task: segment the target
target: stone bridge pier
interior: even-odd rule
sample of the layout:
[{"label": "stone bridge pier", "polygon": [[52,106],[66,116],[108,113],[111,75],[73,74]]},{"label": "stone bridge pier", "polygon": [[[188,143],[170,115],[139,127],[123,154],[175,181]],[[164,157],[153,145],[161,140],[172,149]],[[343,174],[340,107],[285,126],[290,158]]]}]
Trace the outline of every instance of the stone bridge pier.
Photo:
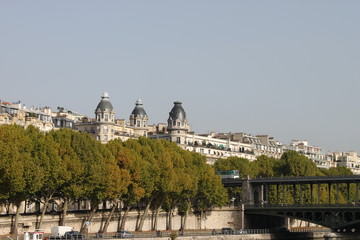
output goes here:
[{"label": "stone bridge pier", "polygon": [[242,183],[242,203],[246,205],[262,205],[267,203],[268,199],[267,188],[265,190],[264,185],[255,185],[255,186],[250,183],[250,179],[249,175],[246,175],[243,180]]}]

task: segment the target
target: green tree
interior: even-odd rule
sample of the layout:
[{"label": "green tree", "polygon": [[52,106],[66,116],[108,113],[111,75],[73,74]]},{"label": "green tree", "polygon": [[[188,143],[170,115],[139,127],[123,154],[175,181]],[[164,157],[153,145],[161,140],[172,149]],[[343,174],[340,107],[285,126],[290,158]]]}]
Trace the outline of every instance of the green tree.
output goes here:
[{"label": "green tree", "polygon": [[257,157],[256,161],[250,163],[253,165],[253,169],[256,169],[257,171],[256,177],[271,177],[275,176],[276,172],[275,173],[275,168],[278,164],[278,160],[272,157],[264,156],[266,155],[262,155],[258,157]]},{"label": "green tree", "polygon": [[64,227],[66,220],[68,208],[69,201],[75,201],[81,198],[81,196],[84,196],[84,190],[82,187],[83,177],[85,170],[83,165],[79,157],[73,148],[74,144],[73,139],[81,133],[73,131],[69,129],[61,129],[56,131],[51,131],[48,136],[49,138],[51,137],[55,143],[55,149],[60,160],[60,164],[59,169],[61,169],[61,173],[59,177],[63,180],[61,186],[59,186],[59,192],[57,193],[57,197],[63,200],[62,214],[59,225]]},{"label": "green tree", "polygon": [[63,166],[61,163],[61,160],[57,153],[56,149],[56,145],[51,136],[47,134],[42,133],[36,128],[30,125],[26,130],[31,139],[32,143],[32,148],[31,153],[32,157],[40,171],[39,173],[42,177],[42,185],[39,189],[35,194],[33,198],[35,201],[43,203],[40,219],[37,225],[37,228],[40,229],[47,209],[49,204],[49,202],[53,200],[55,195],[59,193],[61,185],[64,184],[64,180],[62,176],[64,171]]},{"label": "green tree", "polygon": [[19,220],[21,203],[27,199],[31,199],[41,186],[43,181],[40,167],[37,164],[31,153],[33,148],[32,140],[24,129],[16,125],[4,125],[0,127],[0,170],[2,175],[1,179],[0,195],[2,199],[7,198],[9,203],[16,207],[16,212],[15,219],[12,225],[11,232],[13,234],[17,234],[17,228]]},{"label": "green tree", "polygon": [[127,187],[127,191],[123,193],[120,197],[122,201],[125,205],[125,211],[121,219],[119,226],[119,230],[124,230],[127,217],[130,210],[131,206],[137,203],[143,197],[145,193],[144,188],[140,186],[140,170],[142,166],[142,161],[141,157],[139,153],[141,149],[141,145],[139,144],[137,140],[133,140],[131,139],[123,143],[120,139],[116,139],[109,142],[106,146],[110,151],[113,156],[114,156],[118,166],[121,169],[127,170],[130,175],[130,179],[129,183]]},{"label": "green tree", "polygon": [[229,157],[225,159],[218,159],[214,164],[215,171],[216,170],[238,170],[239,172],[240,177],[247,175],[251,177],[256,177],[257,173],[258,172],[256,168],[257,166],[253,164],[252,163],[251,165],[249,160],[245,158],[233,157]]},{"label": "green tree", "polygon": [[277,170],[277,175],[290,176],[315,176],[320,174],[318,169],[316,165],[313,161],[309,159],[305,156],[294,151],[289,151],[284,153],[278,163]]}]

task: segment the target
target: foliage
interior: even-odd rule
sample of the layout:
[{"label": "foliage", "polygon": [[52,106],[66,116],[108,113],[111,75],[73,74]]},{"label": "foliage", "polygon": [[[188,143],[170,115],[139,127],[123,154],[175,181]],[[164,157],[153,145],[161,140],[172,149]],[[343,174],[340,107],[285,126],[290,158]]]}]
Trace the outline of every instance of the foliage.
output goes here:
[{"label": "foliage", "polygon": [[[131,139],[124,142],[118,139],[113,140],[106,144],[101,144],[88,134],[65,129],[43,133],[31,126],[26,129],[16,125],[2,125],[0,129],[0,203],[8,205],[19,206],[25,199],[44,203],[43,213],[45,214],[47,204],[51,201],[55,200],[67,202],[72,201],[90,200],[92,209],[87,218],[88,222],[100,203],[104,201],[110,201],[115,205],[121,201],[127,210],[136,207],[143,212],[139,219],[137,229],[141,231],[143,220],[150,208],[156,212],[161,208],[169,213],[168,229],[172,228],[171,221],[172,213],[177,209],[181,215],[185,216],[191,209],[200,214],[215,207],[221,207],[228,203],[230,198],[241,199],[241,188],[224,189],[220,177],[215,174],[215,170],[239,170],[240,177],[248,175],[252,178],[257,177],[274,177],[336,175],[352,175],[351,171],[344,167],[333,168],[326,170],[319,170],[313,162],[304,156],[293,151],[285,152],[280,160],[260,155],[255,162],[244,158],[232,157],[225,159],[218,159],[213,166],[207,165],[205,157],[200,154],[183,150],[174,143],[168,141],[145,138]],[[322,184],[319,189],[320,200],[315,189],[311,190],[309,186],[303,186],[303,196],[299,197],[299,189],[289,186],[271,186],[269,201],[275,203],[284,197],[283,203],[313,202],[328,203],[329,201],[343,203],[351,201],[355,198],[356,189],[352,185],[349,192],[346,184],[340,184],[329,189],[328,185]],[[13,231],[15,234],[19,214],[17,214],[13,226]],[[335,193],[338,188],[339,194],[333,194],[330,200],[328,192]],[[67,212],[64,207],[64,219]]]}]

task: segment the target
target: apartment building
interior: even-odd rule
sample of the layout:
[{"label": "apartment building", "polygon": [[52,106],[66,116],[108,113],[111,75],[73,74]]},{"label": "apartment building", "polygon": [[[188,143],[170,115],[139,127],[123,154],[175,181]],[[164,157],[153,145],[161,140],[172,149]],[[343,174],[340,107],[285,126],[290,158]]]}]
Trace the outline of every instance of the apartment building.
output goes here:
[{"label": "apartment building", "polygon": [[95,139],[103,143],[106,143],[111,140],[120,138],[121,140],[125,141],[131,138],[137,138],[141,136],[147,136],[148,131],[154,127],[148,125],[148,117],[145,110],[144,110],[142,101],[140,99],[135,102],[135,107],[130,115],[129,119],[130,121],[128,122],[124,119],[116,119],[116,112],[110,100],[109,94],[106,92],[102,95],[100,101],[95,109],[95,118],[90,118],[84,117],[81,121],[76,123],[76,129],[81,132],[87,132],[94,136]]},{"label": "apartment building", "polygon": [[0,125],[9,124],[17,124],[25,128],[30,125],[33,125],[40,129],[40,131],[46,132],[51,130],[55,127],[52,121],[52,111],[50,107],[46,107],[36,108],[32,107],[28,108],[20,102],[14,102],[12,103],[0,100]]},{"label": "apartment building", "polygon": [[333,162],[334,162],[335,166],[343,166],[348,168],[355,174],[360,174],[360,157],[357,152],[352,151],[346,152],[342,152],[336,151],[338,152],[329,152],[329,154],[332,158]]},{"label": "apartment building", "polygon": [[306,156],[310,159],[315,163],[317,167],[321,168],[325,168],[327,169],[331,167],[332,165],[332,161],[331,157],[330,157],[323,152],[322,148],[321,148],[317,146],[309,145],[308,141],[306,140],[292,140],[291,144],[287,146],[284,146],[284,151],[288,151],[292,150],[297,152]]},{"label": "apartment building", "polygon": [[214,133],[206,134],[196,134],[190,131],[190,126],[187,120],[185,111],[182,106],[182,102],[176,101],[170,112],[167,125],[165,124],[158,124],[153,132],[149,131],[149,138],[164,139],[175,142],[184,149],[196,152],[206,156],[209,164],[213,164],[217,158],[225,158],[234,156],[246,158],[251,161],[256,160],[256,156],[265,155],[280,158],[282,153],[282,147],[280,143],[265,135],[261,135],[258,137],[254,137],[241,133],[225,133],[218,134]]}]

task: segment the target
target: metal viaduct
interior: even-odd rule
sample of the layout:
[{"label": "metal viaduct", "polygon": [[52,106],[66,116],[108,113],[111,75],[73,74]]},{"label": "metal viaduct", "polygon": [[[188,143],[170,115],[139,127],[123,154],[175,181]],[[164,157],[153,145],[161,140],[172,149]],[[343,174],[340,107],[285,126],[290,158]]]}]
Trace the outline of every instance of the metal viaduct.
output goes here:
[{"label": "metal viaduct", "polygon": [[[336,176],[292,177],[264,178],[255,178],[251,179],[247,176],[241,179],[223,179],[222,181],[225,187],[242,187],[242,201],[245,217],[257,215],[273,216],[303,220],[324,226],[332,229],[338,232],[360,232],[360,210],[359,191],[360,175],[351,175],[347,176]],[[339,197],[340,188],[348,194],[346,194],[345,204],[340,204]],[[290,193],[292,196],[292,203],[289,203],[289,196],[286,201],[285,195]],[[321,199],[321,192],[327,191],[327,196],[324,203],[324,195]],[[355,189],[355,194],[351,195],[350,189]],[[270,194],[273,197],[269,203]]]}]

